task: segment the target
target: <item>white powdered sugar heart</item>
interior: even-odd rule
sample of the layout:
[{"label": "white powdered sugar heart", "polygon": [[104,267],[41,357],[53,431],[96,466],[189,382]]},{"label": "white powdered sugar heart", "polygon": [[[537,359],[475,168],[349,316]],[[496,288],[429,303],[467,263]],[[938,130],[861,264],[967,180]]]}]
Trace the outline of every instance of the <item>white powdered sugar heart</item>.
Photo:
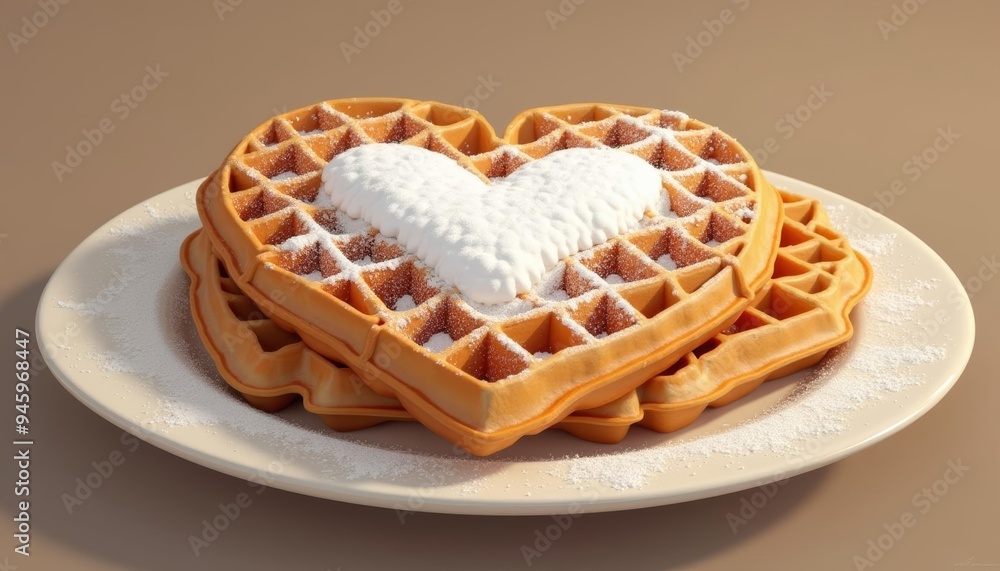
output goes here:
[{"label": "white powdered sugar heart", "polygon": [[396,144],[367,144],[343,152],[326,165],[322,175],[323,185],[316,204],[337,206],[350,217],[366,221],[383,234],[396,240],[472,301],[489,304],[504,303],[527,291],[563,258],[595,246],[636,227],[646,212],[654,209],[663,194],[661,172],[641,158],[614,149],[574,148],[558,151],[524,165],[510,175],[487,184],[447,156],[423,148]]}]

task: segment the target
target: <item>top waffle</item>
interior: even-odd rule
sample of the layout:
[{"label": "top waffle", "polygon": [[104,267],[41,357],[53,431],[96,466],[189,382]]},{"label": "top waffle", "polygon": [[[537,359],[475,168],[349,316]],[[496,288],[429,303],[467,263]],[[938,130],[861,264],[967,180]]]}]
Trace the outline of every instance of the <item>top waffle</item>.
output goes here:
[{"label": "top waffle", "polygon": [[[199,211],[215,251],[239,285],[264,311],[323,355],[349,364],[376,392],[395,397],[424,424],[475,453],[488,454],[555,423],[575,410],[600,406],[628,392],[734,321],[769,275],[780,237],[781,203],[747,152],[723,132],[677,113],[638,108],[585,104],[531,110],[518,116],[499,139],[485,119],[473,111],[436,103],[397,99],[334,100],[274,117],[247,135],[198,191]],[[329,161],[349,148],[375,143],[413,145],[443,154],[487,182],[509,175],[528,162],[570,147],[611,148],[640,157],[657,169],[662,181],[660,207],[646,213],[637,228],[561,260],[535,285],[510,303],[487,305],[471,301],[395,240],[325,204],[320,195],[322,170]]]}]

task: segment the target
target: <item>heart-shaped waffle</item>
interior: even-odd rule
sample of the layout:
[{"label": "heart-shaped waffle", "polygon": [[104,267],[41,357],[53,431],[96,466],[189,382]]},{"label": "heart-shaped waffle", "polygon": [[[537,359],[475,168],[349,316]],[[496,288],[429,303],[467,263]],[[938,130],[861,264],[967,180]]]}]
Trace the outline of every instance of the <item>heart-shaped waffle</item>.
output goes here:
[{"label": "heart-shaped waffle", "polygon": [[[554,424],[574,411],[601,406],[628,392],[731,324],[769,276],[778,245],[781,203],[745,149],[720,131],[675,112],[589,104],[538,109],[519,114],[501,139],[476,112],[437,103],[395,99],[353,99],[326,102],[276,117],[249,133],[198,191],[198,207],[207,235],[234,281],[269,317],[327,358],[346,363],[379,395],[395,398],[423,424],[474,453],[488,454]],[[571,147],[612,148],[638,156],[657,168],[662,178],[662,210],[647,213],[638,228],[559,261],[533,289],[507,304],[479,305],[438,280],[430,269],[395,241],[335,209],[317,205],[323,166],[347,149],[376,142],[419,146],[446,155],[485,181],[508,175],[532,160]],[[313,243],[300,237],[319,236]]]},{"label": "heart-shaped waffle", "polygon": [[[772,277],[736,322],[671,367],[621,398],[600,407],[575,412],[554,426],[587,440],[606,443],[620,442],[634,422],[664,433],[692,423],[707,406],[721,406],[749,393],[765,380],[782,376],[815,364],[831,348],[847,340],[853,334],[849,313],[871,287],[872,268],[831,225],[819,201],[780,191],[785,208],[781,245]],[[350,368],[322,357],[304,345],[299,337],[278,327],[241,291],[211,251],[211,244],[200,230],[186,240],[180,257],[191,279],[191,311],[201,337],[224,379],[256,407],[269,411],[281,409],[300,393],[304,406],[336,430],[356,430],[387,421],[413,419],[397,400],[376,394]]]}]

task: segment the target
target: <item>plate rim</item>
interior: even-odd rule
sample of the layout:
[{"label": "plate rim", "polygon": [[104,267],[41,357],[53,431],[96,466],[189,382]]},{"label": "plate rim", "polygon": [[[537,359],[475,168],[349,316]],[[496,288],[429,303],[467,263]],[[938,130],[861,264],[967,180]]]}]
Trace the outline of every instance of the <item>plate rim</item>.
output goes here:
[{"label": "plate rim", "polygon": [[[837,447],[812,457],[792,469],[776,454],[774,464],[784,467],[780,472],[752,470],[713,486],[692,485],[677,487],[669,495],[651,485],[620,491],[589,501],[583,506],[587,512],[612,511],[658,506],[707,498],[757,487],[777,475],[788,478],[834,463],[882,441],[910,425],[939,403],[962,375],[971,357],[975,340],[975,316],[968,294],[957,276],[945,260],[917,236],[898,223],[858,202],[813,184],[771,171],[764,171],[765,177],[773,184],[819,198],[831,196],[851,209],[858,209],[904,238],[906,243],[919,249],[922,256],[929,256],[942,271],[937,277],[962,295],[964,324],[960,327],[963,337],[952,340],[946,359],[948,374],[901,419],[873,431],[849,445]],[[116,215],[89,234],[59,263],[42,290],[34,322],[37,343],[51,373],[72,396],[110,423],[170,453],[210,469],[246,480],[261,472],[260,467],[234,461],[163,434],[148,431],[141,425],[123,416],[72,380],[72,374],[46,340],[48,336],[43,333],[57,308],[49,301],[74,257],[100,241],[116,221],[147,204],[178,194],[191,192],[205,179],[201,178],[177,186],[146,199]],[[491,498],[478,495],[464,496],[435,496],[424,498],[414,509],[412,487],[356,480],[320,486],[289,474],[279,474],[267,485],[306,495],[363,505],[399,509],[401,505],[415,511],[461,514],[496,515],[552,515],[580,508],[580,502],[563,498],[545,499],[545,495],[522,497],[506,494]]]}]

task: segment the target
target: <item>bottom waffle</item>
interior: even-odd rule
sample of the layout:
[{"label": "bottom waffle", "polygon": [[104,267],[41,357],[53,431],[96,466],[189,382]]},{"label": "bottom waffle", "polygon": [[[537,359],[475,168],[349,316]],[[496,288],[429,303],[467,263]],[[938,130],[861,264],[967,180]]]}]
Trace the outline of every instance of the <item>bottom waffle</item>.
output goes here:
[{"label": "bottom waffle", "polygon": [[[772,278],[738,320],[663,373],[609,404],[571,414],[555,426],[583,439],[610,444],[624,439],[630,426],[637,423],[660,432],[674,431],[693,422],[707,406],[721,406],[749,393],[764,381],[805,368],[820,360],[830,348],[848,339],[853,331],[847,314],[870,288],[871,270],[866,260],[850,248],[846,239],[831,228],[826,213],[817,201],[782,192],[786,215],[779,252]],[[305,409],[320,416],[327,425],[338,431],[354,430],[393,420],[413,420],[397,400],[374,393],[350,368],[331,361],[307,347],[298,336],[283,329],[265,315],[238,287],[212,253],[210,241],[199,230],[186,240],[181,251],[182,262],[191,279],[191,310],[200,335],[224,379],[254,407],[267,411],[279,411],[301,395]]]}]

